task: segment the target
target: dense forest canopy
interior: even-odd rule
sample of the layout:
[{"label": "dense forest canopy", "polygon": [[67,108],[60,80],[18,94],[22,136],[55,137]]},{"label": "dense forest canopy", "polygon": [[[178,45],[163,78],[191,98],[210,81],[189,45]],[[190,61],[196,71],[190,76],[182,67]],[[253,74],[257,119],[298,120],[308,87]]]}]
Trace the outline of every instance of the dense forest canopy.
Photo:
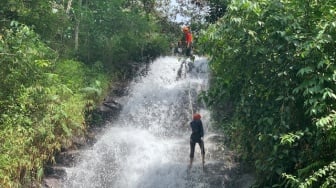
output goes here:
[{"label": "dense forest canopy", "polygon": [[[0,153],[0,184],[6,187],[17,187],[37,184],[43,177],[45,164],[54,161],[54,154],[71,145],[73,136],[84,135],[91,117],[89,114],[103,98],[115,81],[130,77],[138,67],[160,55],[169,54],[171,43],[176,42],[180,34],[180,25],[189,24],[194,32],[195,51],[208,55],[212,75],[210,90],[201,96],[212,110],[213,120],[221,127],[228,138],[230,146],[240,154],[240,159],[253,167],[257,177],[256,187],[334,187],[336,183],[336,137],[335,88],[336,74],[335,70],[336,4],[333,0],[316,1],[308,0],[197,0],[190,1],[149,0],[1,0],[0,5]],[[188,17],[187,21],[179,23],[173,22],[177,14]]]}]

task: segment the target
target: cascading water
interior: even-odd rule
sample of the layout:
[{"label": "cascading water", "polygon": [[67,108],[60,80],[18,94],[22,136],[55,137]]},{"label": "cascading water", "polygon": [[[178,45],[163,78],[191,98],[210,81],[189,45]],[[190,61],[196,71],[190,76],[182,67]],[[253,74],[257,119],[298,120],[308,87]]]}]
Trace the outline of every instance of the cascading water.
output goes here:
[{"label": "cascading water", "polygon": [[[103,188],[172,188],[195,187],[224,187],[224,182],[227,178],[227,174],[220,172],[231,167],[223,154],[223,147],[218,145],[212,138],[220,136],[212,132],[209,117],[209,112],[196,101],[197,94],[206,89],[208,79],[207,60],[203,58],[196,58],[192,71],[177,79],[177,72],[181,63],[176,57],[162,57],[151,64],[148,74],[131,83],[129,95],[119,100],[123,107],[119,116],[104,132],[92,147],[81,154],[80,161],[75,167],[67,169],[67,176],[63,187]],[[188,172],[189,156],[189,139],[191,131],[189,126],[193,110],[201,113],[205,131],[206,164],[205,171],[202,170],[200,149],[197,144],[193,167]]]}]

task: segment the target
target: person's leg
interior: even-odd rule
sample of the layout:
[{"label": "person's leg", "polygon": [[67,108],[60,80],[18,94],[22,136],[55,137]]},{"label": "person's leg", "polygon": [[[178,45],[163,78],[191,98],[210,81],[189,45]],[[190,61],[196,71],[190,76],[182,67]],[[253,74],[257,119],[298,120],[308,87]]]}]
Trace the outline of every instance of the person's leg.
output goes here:
[{"label": "person's leg", "polygon": [[204,165],[205,161],[205,154],[204,141],[201,139],[199,143],[200,148],[201,150],[202,158],[202,162]]},{"label": "person's leg", "polygon": [[196,143],[191,140],[190,141],[190,160],[189,169],[192,165],[193,160],[194,156],[195,146]]},{"label": "person's leg", "polygon": [[186,48],[186,56],[189,57],[191,56],[191,48],[189,47],[190,48]]}]

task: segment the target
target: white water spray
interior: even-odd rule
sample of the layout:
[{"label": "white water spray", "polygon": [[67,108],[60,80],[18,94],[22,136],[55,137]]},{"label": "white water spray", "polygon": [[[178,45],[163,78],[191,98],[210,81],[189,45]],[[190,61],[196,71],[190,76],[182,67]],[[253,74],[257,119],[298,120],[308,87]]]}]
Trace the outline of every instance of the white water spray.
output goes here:
[{"label": "white water spray", "polygon": [[[195,161],[192,169],[189,173],[187,169],[189,161],[189,139],[191,131],[189,125],[192,111],[200,111],[206,134],[205,145],[207,153],[214,144],[207,140],[210,125],[208,110],[195,106],[197,94],[206,89],[208,78],[207,63],[205,58],[196,58],[192,72],[188,73],[186,78],[177,79],[177,71],[181,62],[175,57],[164,57],[158,59],[151,65],[147,76],[141,78],[131,83],[129,95],[120,99],[123,108],[118,118],[104,132],[93,147],[87,150],[83,151],[80,162],[74,168],[68,168],[64,187],[85,188],[105,187],[114,188],[172,188],[195,187],[211,187],[202,170],[201,163],[201,155],[198,145],[195,154]],[[206,163],[211,163],[212,158],[211,152],[206,154]]]}]

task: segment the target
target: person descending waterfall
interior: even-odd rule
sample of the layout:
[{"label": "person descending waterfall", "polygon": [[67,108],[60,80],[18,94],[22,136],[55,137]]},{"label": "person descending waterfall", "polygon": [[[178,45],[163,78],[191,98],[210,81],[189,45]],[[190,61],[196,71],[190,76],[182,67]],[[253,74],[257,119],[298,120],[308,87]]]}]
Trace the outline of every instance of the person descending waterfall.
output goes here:
[{"label": "person descending waterfall", "polygon": [[205,158],[204,160],[205,154],[204,143],[203,139],[204,133],[203,125],[201,119],[201,115],[197,113],[196,112],[193,116],[193,119],[191,123],[190,124],[192,131],[192,133],[190,137],[190,161],[189,168],[191,168],[193,161],[194,157],[195,147],[196,143],[198,143],[200,147],[202,156],[202,161],[203,167],[204,169]]},{"label": "person descending waterfall", "polygon": [[[186,77],[186,73],[191,71],[193,67],[193,63],[195,59],[195,57],[193,54],[193,37],[189,27],[188,26],[184,26],[182,29],[183,33],[183,36],[181,40],[183,48],[183,52],[182,53],[177,51],[178,53],[182,54],[186,57],[182,58],[182,62],[179,69],[178,70],[177,75],[177,79],[181,78],[182,76]],[[180,49],[181,43],[178,43],[177,49]],[[190,59],[190,61],[186,61],[188,60],[189,57]]]},{"label": "person descending waterfall", "polygon": [[193,50],[193,36],[190,30],[190,27],[186,26],[185,25],[182,29],[184,35],[183,36],[182,41],[184,42],[185,48],[185,55],[191,59],[193,61],[194,61]]}]

